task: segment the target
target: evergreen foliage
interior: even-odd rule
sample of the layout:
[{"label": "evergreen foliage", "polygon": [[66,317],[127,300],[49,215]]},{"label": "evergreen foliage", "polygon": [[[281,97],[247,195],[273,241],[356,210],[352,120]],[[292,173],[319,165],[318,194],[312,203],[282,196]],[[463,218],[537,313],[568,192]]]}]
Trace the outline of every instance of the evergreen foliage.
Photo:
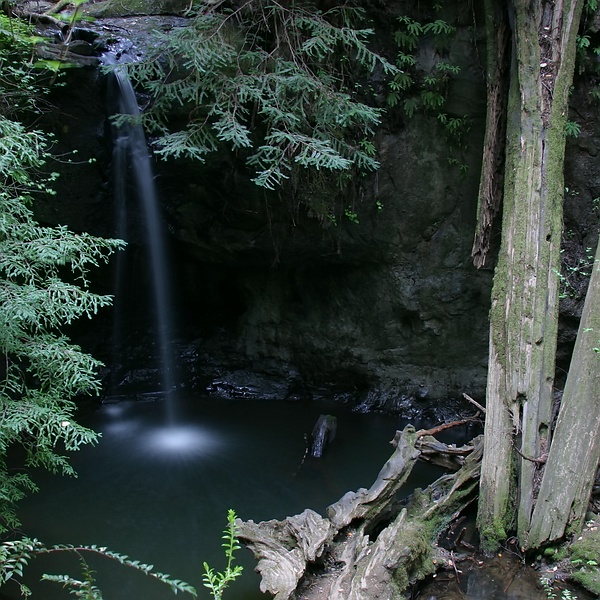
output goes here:
[{"label": "evergreen foliage", "polygon": [[[367,103],[356,73],[368,74],[379,68],[385,73],[396,73],[398,69],[368,47],[373,30],[354,26],[365,17],[362,10],[345,4],[322,13],[307,2],[264,2],[257,0],[234,2],[201,0],[191,7],[189,25],[174,29],[139,62],[127,65],[130,77],[151,94],[152,102],[144,114],[145,125],[160,136],[156,142],[158,154],[164,157],[187,156],[201,161],[224,143],[242,156],[254,171],[253,183],[271,190],[282,184],[299,167],[319,171],[345,172],[350,170],[371,171],[379,167],[370,138],[380,121],[382,110]],[[180,126],[167,117],[179,110],[185,122]]]},{"label": "evergreen foliage", "polygon": [[388,88],[387,103],[391,106],[401,105],[406,115],[410,118],[417,110],[428,111],[440,111],[445,104],[447,84],[451,76],[456,74],[460,71],[459,67],[441,59],[435,61],[429,72],[422,72],[419,68],[416,54],[422,38],[429,35],[433,36],[438,40],[447,38],[455,32],[455,28],[444,20],[438,19],[424,23],[418,21],[408,16],[402,16],[397,19],[394,37],[397,46],[396,65],[399,69],[389,81]]},{"label": "evergreen foliage", "polygon": [[[83,316],[90,317],[111,301],[109,297],[92,293],[89,287],[88,270],[106,260],[122,243],[85,234],[76,234],[63,227],[42,227],[34,219],[32,204],[34,195],[51,193],[48,179],[41,178],[40,169],[44,163],[46,140],[41,133],[27,129],[14,118],[25,110],[36,110],[37,87],[32,69],[16,57],[25,49],[31,50],[36,38],[28,37],[22,27],[3,18],[0,22],[0,63],[9,66],[0,79],[0,98],[7,94],[17,100],[0,117],[0,347],[3,357],[0,374],[0,532],[18,526],[14,504],[27,492],[35,489],[35,485],[26,473],[9,469],[7,454],[14,445],[24,449],[24,467],[44,467],[56,473],[75,474],[64,453],[97,440],[98,435],[74,421],[75,397],[81,394],[98,392],[97,368],[101,364],[72,343],[62,331],[64,326]],[[16,34],[11,39],[9,25]]]},{"label": "evergreen foliage", "polygon": [[35,35],[32,27],[20,20],[12,18],[4,14],[0,14],[0,115],[10,117],[26,111],[37,111],[40,98],[43,94],[43,88],[37,84],[37,74],[31,67],[34,57],[34,48],[39,39]]},{"label": "evergreen foliage", "polygon": [[[411,118],[416,113],[427,113],[436,115],[438,123],[442,125],[450,151],[447,161],[456,166],[464,173],[468,168],[464,160],[468,148],[465,138],[470,129],[470,119],[468,115],[452,115],[445,112],[445,108],[449,85],[453,77],[459,74],[461,68],[449,59],[447,47],[449,41],[456,31],[454,26],[442,19],[436,17],[426,21],[418,21],[406,15],[397,18],[393,35],[397,50],[395,62],[398,71],[388,80],[386,101],[389,107],[399,107],[407,118]],[[436,49],[435,60],[419,60],[419,53],[426,38],[430,38]],[[442,6],[438,6],[435,11],[439,11]]]}]

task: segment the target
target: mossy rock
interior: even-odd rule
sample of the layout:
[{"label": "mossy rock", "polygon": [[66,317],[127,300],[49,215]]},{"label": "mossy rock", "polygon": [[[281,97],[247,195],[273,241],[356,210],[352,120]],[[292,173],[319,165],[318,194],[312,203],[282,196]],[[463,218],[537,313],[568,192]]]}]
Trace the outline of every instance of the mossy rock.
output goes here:
[{"label": "mossy rock", "polygon": [[570,559],[573,570],[571,574],[572,579],[594,594],[600,597],[600,518],[597,516],[587,522],[581,535],[571,545]]},{"label": "mossy rock", "polygon": [[112,18],[143,15],[180,15],[188,8],[190,4],[189,0],[107,0],[87,5],[85,11],[86,15],[95,18]]}]

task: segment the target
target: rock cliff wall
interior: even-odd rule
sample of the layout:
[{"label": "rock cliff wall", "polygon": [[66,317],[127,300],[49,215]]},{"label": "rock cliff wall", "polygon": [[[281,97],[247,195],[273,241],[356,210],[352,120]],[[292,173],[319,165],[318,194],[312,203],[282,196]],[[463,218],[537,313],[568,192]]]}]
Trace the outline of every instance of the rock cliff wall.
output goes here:
[{"label": "rock cliff wall", "polygon": [[[475,219],[485,99],[485,89],[474,35],[466,22],[464,32],[457,36],[452,51],[463,69],[453,84],[447,111],[460,117],[468,113],[471,124],[462,170],[448,162],[450,149],[436,115],[416,115],[409,120],[392,111],[376,136],[381,170],[358,183],[347,201],[359,223],[338,216],[336,224],[319,222],[297,206],[294,194],[316,193],[299,187],[268,196],[250,184],[242,169],[230,155],[215,156],[205,166],[181,161],[156,163],[156,179],[169,235],[175,297],[179,362],[185,384],[225,394],[283,398],[333,394],[367,409],[411,410],[415,399],[436,401],[466,392],[481,399],[485,389],[487,350],[487,319],[493,265],[477,272],[469,260]],[[109,115],[112,89],[96,67],[67,74],[67,85],[52,98],[58,109],[46,117],[45,126],[57,133],[57,151],[78,148],[79,165],[63,165],[57,199],[38,206],[43,221],[66,223],[74,228],[112,237],[117,230],[114,216]],[[594,198],[600,195],[600,181],[596,169],[600,132],[590,109],[581,117],[583,136],[568,146],[567,181],[577,195],[565,195],[574,253],[594,241]],[[146,342],[147,293],[142,230],[135,226],[129,231],[127,308],[129,331],[125,333],[129,359],[113,368],[145,375],[152,360],[151,344]],[[110,365],[112,326],[102,320],[81,333]],[[141,17],[107,21],[104,27],[113,27],[121,48],[129,48],[128,37],[139,41]],[[567,360],[578,308],[576,301],[565,308],[571,327],[563,328],[562,359]],[[101,286],[112,288],[112,272],[100,277]],[[130,223],[140,223],[135,205]]]}]

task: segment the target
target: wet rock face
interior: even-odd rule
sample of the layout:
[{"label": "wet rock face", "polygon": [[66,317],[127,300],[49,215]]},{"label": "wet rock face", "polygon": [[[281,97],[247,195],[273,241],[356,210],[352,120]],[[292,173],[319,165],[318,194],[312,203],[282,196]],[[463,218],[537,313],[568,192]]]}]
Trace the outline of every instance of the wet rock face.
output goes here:
[{"label": "wet rock face", "polygon": [[[199,385],[257,396],[299,397],[335,393],[369,408],[402,410],[407,398],[436,399],[466,391],[475,396],[482,394],[485,385],[490,271],[477,272],[470,264],[470,247],[475,219],[483,85],[477,78],[471,82],[479,90],[470,115],[479,125],[473,129],[467,176],[448,164],[448,149],[434,115],[384,125],[377,138],[382,169],[358,184],[346,204],[357,214],[358,224],[338,215],[337,225],[321,223],[300,207],[295,196],[304,192],[301,180],[296,189],[265,197],[230,154],[215,155],[206,166],[182,162],[156,163],[156,179],[171,241],[172,274],[183,359],[184,378]],[[50,120],[50,127],[60,134],[60,147],[80,147],[81,166],[64,168],[69,173],[58,182],[59,201],[39,207],[45,221],[68,222],[76,229],[113,237],[117,230],[112,202],[111,142],[108,115],[112,89],[97,71],[89,69],[69,76],[72,82],[55,99],[61,108]],[[138,224],[143,221],[134,205],[128,221],[135,225],[128,235],[133,265],[128,268],[139,284],[130,283],[127,301],[136,333],[123,335],[123,339],[146,340],[147,330],[140,321],[140,304],[147,300],[147,273],[142,263],[144,239]],[[110,364],[110,326],[104,326],[105,342],[93,341]],[[145,353],[134,348],[128,354],[143,362]],[[108,273],[104,284],[112,291]]]},{"label": "wet rock face", "polygon": [[[449,148],[436,117],[417,116],[405,121],[391,115],[376,138],[382,164],[378,173],[358,182],[346,204],[357,214],[358,224],[339,216],[336,226],[321,223],[298,206],[297,195],[305,192],[300,181],[298,187],[268,196],[251,184],[243,167],[230,154],[215,155],[205,166],[179,161],[156,163],[156,179],[169,236],[181,376],[188,385],[227,395],[248,397],[295,398],[334,394],[363,408],[405,412],[413,404],[466,393],[481,399],[485,390],[489,303],[493,265],[477,272],[471,264],[470,251],[475,222],[485,92],[481,74],[468,56],[457,88],[470,91],[460,96],[460,108],[472,118],[465,173],[448,163]],[[54,99],[61,109],[48,118],[49,127],[59,134],[58,148],[80,148],[81,166],[63,167],[65,174],[58,183],[58,200],[39,207],[45,222],[69,223],[75,229],[116,236],[108,113],[110,90],[96,69],[69,74],[69,85]],[[130,317],[122,320],[136,330],[125,333],[138,370],[153,357],[141,306],[148,301],[142,219],[133,205],[129,235],[131,276],[126,301]],[[87,333],[88,346],[110,365],[111,327],[104,324]],[[99,284],[111,293],[111,273],[103,273]],[[576,181],[579,161],[567,162]]]},{"label": "wet rock face", "polygon": [[[266,369],[286,376],[293,371],[295,381],[313,389],[328,385],[356,395],[365,408],[395,408],[408,397],[439,398],[467,391],[482,395],[485,385],[487,346],[487,316],[492,272],[474,270],[469,259],[476,209],[479,138],[473,135],[473,163],[466,177],[447,163],[446,147],[433,119],[415,118],[403,128],[380,134],[379,145],[382,165],[380,171],[364,183],[359,190],[360,201],[353,204],[359,223],[341,219],[337,227],[326,227],[300,213],[291,221],[285,202],[269,197],[268,213],[261,193],[236,181],[235,168],[229,181],[223,182],[223,169],[190,170],[171,179],[166,172],[158,178],[170,203],[168,209],[175,236],[186,259],[181,279],[186,301],[195,306],[196,323],[203,350],[243,369]],[[176,184],[185,179],[184,192]]]}]

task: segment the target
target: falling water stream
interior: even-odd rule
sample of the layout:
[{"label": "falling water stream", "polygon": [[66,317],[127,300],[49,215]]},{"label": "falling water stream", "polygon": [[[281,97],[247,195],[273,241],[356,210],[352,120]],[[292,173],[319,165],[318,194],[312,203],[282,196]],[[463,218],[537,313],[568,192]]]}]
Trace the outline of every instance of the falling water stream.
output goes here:
[{"label": "falling water stream", "polygon": [[[124,71],[116,68],[113,73],[119,89],[119,112],[124,115],[129,115],[133,119],[116,127],[113,155],[113,172],[115,184],[115,204],[117,208],[117,236],[126,237],[124,224],[127,223],[129,196],[128,190],[133,189],[140,203],[145,223],[151,273],[152,295],[154,304],[156,339],[159,350],[162,389],[165,395],[172,396],[174,392],[174,363],[172,351],[172,325],[173,305],[170,291],[171,287],[167,259],[167,252],[163,222],[161,216],[151,159],[144,130],[139,122],[140,112],[136,96],[131,82]],[[166,404],[167,419],[170,425],[175,425],[174,402],[169,400]],[[120,342],[119,322],[115,330],[115,341]],[[127,186],[127,177],[130,172],[134,186]]]}]

